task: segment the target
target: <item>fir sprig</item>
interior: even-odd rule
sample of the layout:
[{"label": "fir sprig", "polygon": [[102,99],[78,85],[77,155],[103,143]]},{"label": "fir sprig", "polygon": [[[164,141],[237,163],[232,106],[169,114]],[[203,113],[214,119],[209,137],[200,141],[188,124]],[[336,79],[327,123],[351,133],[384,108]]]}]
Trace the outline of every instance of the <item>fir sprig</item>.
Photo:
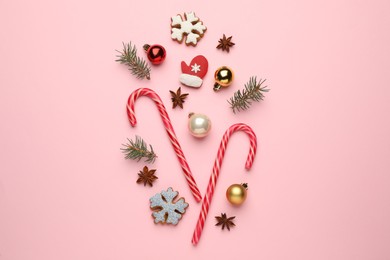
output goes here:
[{"label": "fir sprig", "polygon": [[234,113],[241,110],[247,110],[251,105],[253,100],[254,101],[258,102],[264,99],[264,92],[268,92],[267,86],[262,86],[266,79],[262,80],[261,78],[259,82],[257,82],[257,77],[251,77],[249,81],[245,86],[244,90],[239,90],[235,92],[233,97],[231,97],[228,101]]},{"label": "fir sprig", "polygon": [[134,45],[130,42],[127,44],[123,43],[123,50],[122,52],[117,50],[115,50],[121,54],[116,56],[119,58],[116,61],[121,63],[127,65],[132,73],[134,75],[138,78],[142,79],[146,77],[149,81],[150,79],[150,72],[151,70],[149,66],[144,59],[141,58],[137,56],[137,51],[135,45]]},{"label": "fir sprig", "polygon": [[136,136],[136,140],[134,141],[130,139],[126,139],[129,141],[128,142],[127,144],[122,144],[124,148],[120,148],[125,155],[125,159],[130,159],[139,161],[143,158],[146,158],[145,162],[152,163],[154,162],[157,157],[151,145],[149,145],[150,149],[151,150],[148,150],[148,146],[146,142],[141,138],[138,136]]}]

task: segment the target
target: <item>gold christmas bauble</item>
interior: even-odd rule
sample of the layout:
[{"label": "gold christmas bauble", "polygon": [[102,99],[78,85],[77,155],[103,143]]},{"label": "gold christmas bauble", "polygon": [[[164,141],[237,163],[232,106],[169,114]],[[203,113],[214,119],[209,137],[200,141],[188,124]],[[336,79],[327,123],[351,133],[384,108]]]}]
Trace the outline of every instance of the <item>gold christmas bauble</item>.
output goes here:
[{"label": "gold christmas bauble", "polygon": [[229,187],[226,192],[226,195],[227,199],[231,204],[236,205],[240,205],[246,200],[247,194],[247,190],[248,186],[247,183],[242,183],[244,184],[234,184],[230,186]]},{"label": "gold christmas bauble", "polygon": [[221,89],[221,88],[225,88],[231,85],[232,82],[234,78],[234,74],[232,70],[228,67],[224,66],[217,69],[214,75],[215,84],[214,85],[214,91],[217,91]]}]

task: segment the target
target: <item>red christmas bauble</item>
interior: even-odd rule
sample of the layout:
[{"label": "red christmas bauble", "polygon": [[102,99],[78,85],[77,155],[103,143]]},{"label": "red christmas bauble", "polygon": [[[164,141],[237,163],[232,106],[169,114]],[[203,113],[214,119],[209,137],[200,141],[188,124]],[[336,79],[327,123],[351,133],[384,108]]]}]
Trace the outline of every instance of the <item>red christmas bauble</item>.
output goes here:
[{"label": "red christmas bauble", "polygon": [[166,51],[164,47],[160,45],[151,45],[145,44],[143,47],[147,54],[147,56],[150,62],[155,65],[161,64],[165,59],[166,55]]}]

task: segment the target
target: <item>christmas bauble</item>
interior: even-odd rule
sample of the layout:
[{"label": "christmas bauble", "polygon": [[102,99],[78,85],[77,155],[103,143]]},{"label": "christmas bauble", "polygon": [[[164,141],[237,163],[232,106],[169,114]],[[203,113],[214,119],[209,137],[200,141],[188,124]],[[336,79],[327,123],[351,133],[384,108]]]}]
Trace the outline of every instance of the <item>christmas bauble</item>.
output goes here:
[{"label": "christmas bauble", "polygon": [[151,45],[145,44],[143,47],[147,54],[147,56],[150,62],[155,65],[161,64],[165,59],[166,55],[166,51],[164,47],[160,45]]},{"label": "christmas bauble", "polygon": [[232,82],[234,78],[234,74],[232,70],[229,68],[225,66],[224,66],[217,69],[214,75],[215,82],[214,87],[214,91],[217,91],[221,89],[221,88],[225,88],[231,85]]},{"label": "christmas bauble", "polygon": [[190,113],[189,115],[188,124],[188,128],[191,134],[195,137],[200,138],[204,137],[208,135],[211,129],[211,121],[206,115],[202,114],[194,113]]},{"label": "christmas bauble", "polygon": [[236,205],[240,205],[246,200],[247,194],[247,190],[248,186],[245,182],[244,184],[234,184],[230,186],[229,187],[226,192],[226,195],[227,199],[231,204]]}]

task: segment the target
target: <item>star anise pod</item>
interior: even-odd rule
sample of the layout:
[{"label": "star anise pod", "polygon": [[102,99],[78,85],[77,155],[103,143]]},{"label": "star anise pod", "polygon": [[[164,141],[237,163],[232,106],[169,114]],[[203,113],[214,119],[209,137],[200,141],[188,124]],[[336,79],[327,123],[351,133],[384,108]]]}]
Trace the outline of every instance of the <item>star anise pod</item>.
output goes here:
[{"label": "star anise pod", "polygon": [[233,36],[231,36],[227,38],[226,38],[225,34],[223,34],[223,38],[222,38],[218,41],[219,43],[217,47],[215,48],[219,49],[223,49],[221,50],[224,51],[226,50],[229,54],[230,48],[231,47],[235,45],[236,44],[231,41],[232,37]]},{"label": "star anise pod", "polygon": [[154,175],[156,171],[155,169],[151,170],[149,170],[147,166],[145,166],[142,171],[141,170],[138,174],[139,178],[137,179],[137,183],[144,183],[144,185],[145,187],[147,183],[148,184],[152,187],[153,186],[153,182],[157,179],[159,178]]},{"label": "star anise pod", "polygon": [[222,230],[226,227],[230,232],[230,227],[235,226],[234,222],[232,221],[235,217],[235,216],[227,218],[226,213],[221,213],[221,216],[217,216],[215,217],[217,221],[216,227],[222,225]]},{"label": "star anise pod", "polygon": [[179,87],[179,88],[176,92],[170,91],[172,97],[171,98],[171,99],[173,103],[173,109],[177,107],[178,106],[183,109],[183,103],[185,102],[185,98],[189,95],[188,93],[182,94],[181,93],[181,87]]}]

